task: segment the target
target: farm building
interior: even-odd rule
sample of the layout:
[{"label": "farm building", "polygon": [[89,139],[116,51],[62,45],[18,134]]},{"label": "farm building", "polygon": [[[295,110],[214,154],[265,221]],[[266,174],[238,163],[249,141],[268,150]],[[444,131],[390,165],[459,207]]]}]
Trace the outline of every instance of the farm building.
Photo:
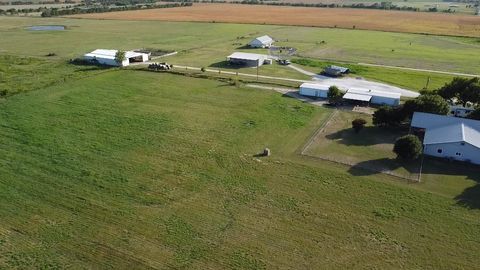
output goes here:
[{"label": "farm building", "polygon": [[267,48],[271,47],[274,42],[274,40],[270,37],[267,35],[263,35],[265,36],[258,37],[249,42],[248,45],[249,46],[253,48]]},{"label": "farm building", "polygon": [[327,96],[330,86],[329,84],[311,83],[304,83],[300,86],[299,93],[301,95],[313,97],[327,98]]},{"label": "farm building", "polygon": [[348,68],[332,65],[330,65],[325,68],[323,72],[326,75],[336,77],[340,76],[344,74],[348,74],[350,70]]},{"label": "farm building", "polygon": [[120,64],[115,60],[115,56],[119,50],[97,49],[93,51],[84,55],[83,59],[88,61],[92,61],[96,62],[101,65],[118,66],[127,66],[131,63],[136,62],[145,62],[149,60],[149,54],[145,53],[138,52],[132,51],[125,51],[125,58]]},{"label": "farm building", "polygon": [[366,102],[373,104],[381,105],[398,106],[400,102],[401,95],[400,93],[388,92],[374,90],[355,88],[350,88],[347,92],[343,97],[344,99],[353,101]]},{"label": "farm building", "polygon": [[423,143],[424,147],[424,154],[432,156],[457,160],[480,164],[480,121],[455,117],[425,113],[415,112],[412,119],[411,127],[417,130],[421,130],[425,132]]},{"label": "farm building", "polygon": [[234,53],[227,57],[227,59],[230,63],[231,64],[236,65],[240,65],[252,67],[262,66],[264,64],[270,64],[272,63],[272,59],[267,55],[259,54],[248,53],[238,52],[234,52]]}]

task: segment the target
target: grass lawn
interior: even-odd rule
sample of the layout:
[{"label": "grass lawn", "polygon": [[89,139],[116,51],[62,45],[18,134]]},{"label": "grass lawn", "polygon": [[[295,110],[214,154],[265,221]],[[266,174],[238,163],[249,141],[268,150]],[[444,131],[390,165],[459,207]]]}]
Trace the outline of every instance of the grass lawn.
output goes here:
[{"label": "grass lawn", "polygon": [[397,69],[365,66],[355,64],[326,61],[319,61],[311,59],[301,58],[293,59],[294,64],[299,65],[303,68],[312,72],[319,73],[328,65],[338,65],[348,67],[351,71],[350,77],[360,76],[367,79],[387,83],[415,91],[419,91],[425,87],[426,87],[428,79],[430,78],[430,83],[429,81],[427,90],[432,90],[440,88],[446,83],[451,82],[454,76],[435,73],[422,72],[401,70]]},{"label": "grass lawn", "polygon": [[[327,109],[311,106],[273,92],[233,87],[221,82],[159,73],[124,70],[110,72],[13,96],[0,102],[0,261],[0,268],[112,268],[116,269],[147,268],[215,269],[330,268],[431,268],[436,269],[475,268],[479,262],[480,243],[471,240],[480,238],[480,212],[458,203],[457,193],[425,192],[422,186],[409,184],[381,175],[355,175],[343,166],[299,156],[296,152],[329,114]],[[252,156],[266,147],[272,148],[272,157],[258,159]],[[467,181],[458,179],[457,189]],[[433,179],[429,187],[436,187]]]},{"label": "grass lawn", "polygon": [[[148,47],[184,52],[184,59],[199,65],[206,66],[222,61],[233,51],[238,50],[256,36],[268,34],[281,41],[278,45],[297,47],[300,56],[335,61],[361,62],[451,71],[480,74],[480,63],[477,59],[480,47],[479,38],[462,38],[370,31],[278,26],[210,23],[189,23],[93,20],[61,18],[38,18],[0,17],[0,36],[9,37],[0,39],[0,53],[7,53],[32,56],[43,56],[52,52],[66,59],[77,57],[96,48],[109,48],[130,49]],[[67,25],[67,31],[48,32],[35,32],[24,30],[26,26],[42,24]]]},{"label": "grass lawn", "polygon": [[[311,145],[306,149],[305,154],[311,156],[318,157],[353,165],[352,171],[355,171],[355,167],[366,168],[378,171],[386,170],[398,176],[417,180],[420,164],[418,161],[406,164],[397,160],[395,155],[392,151],[395,140],[406,133],[406,131],[384,129],[373,126],[371,116],[359,113],[339,110],[334,115],[325,127],[323,131],[319,133]],[[367,125],[358,134],[353,130],[351,123],[355,118],[361,118],[367,121]]]},{"label": "grass lawn", "polygon": [[41,89],[51,85],[65,82],[67,80],[73,80],[96,74],[100,72],[109,71],[100,67],[90,66],[77,66],[67,64],[65,60],[53,58],[46,59],[29,57],[21,57],[9,55],[0,55],[0,97],[14,94],[26,91]]}]

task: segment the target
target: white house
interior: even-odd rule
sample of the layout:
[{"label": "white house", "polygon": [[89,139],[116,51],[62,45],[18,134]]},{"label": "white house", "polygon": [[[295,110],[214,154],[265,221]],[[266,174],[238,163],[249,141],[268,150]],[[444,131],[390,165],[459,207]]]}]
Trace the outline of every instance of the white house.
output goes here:
[{"label": "white house", "polygon": [[270,37],[267,35],[263,35],[265,36],[258,37],[254,39],[248,44],[250,47],[257,48],[267,48],[271,47],[274,42],[274,40]]},{"label": "white house", "polygon": [[236,65],[240,65],[254,67],[261,66],[264,64],[271,64],[272,60],[271,59],[268,55],[249,53],[239,52],[235,52],[233,53],[227,57],[227,59],[230,63],[231,64]]},{"label": "white house", "polygon": [[149,57],[148,53],[143,53],[132,51],[125,51],[125,58],[120,64],[115,60],[115,56],[119,50],[97,49],[93,51],[84,55],[82,59],[89,61],[94,61],[101,65],[118,66],[127,66],[133,62],[144,62],[148,61]]},{"label": "white house", "polygon": [[302,83],[304,84],[300,85],[299,92],[300,95],[308,96],[310,97],[314,97],[327,98],[327,96],[329,89],[331,85],[330,84],[316,83]]},{"label": "white house", "polygon": [[388,92],[376,90],[372,90],[360,88],[350,88],[344,96],[344,99],[356,100],[361,101],[370,102],[371,104],[384,105],[394,106],[398,106],[400,102],[401,94],[394,92]]},{"label": "white house", "polygon": [[415,112],[412,119],[411,128],[424,129],[425,133],[423,144],[424,146],[424,154],[437,157],[446,158],[480,164],[480,121],[455,117],[425,113]]}]

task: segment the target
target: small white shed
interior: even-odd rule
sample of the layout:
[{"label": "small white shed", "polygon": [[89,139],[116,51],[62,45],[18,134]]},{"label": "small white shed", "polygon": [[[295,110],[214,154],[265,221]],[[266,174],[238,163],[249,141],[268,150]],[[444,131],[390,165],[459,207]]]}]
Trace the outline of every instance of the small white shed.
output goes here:
[{"label": "small white shed", "polygon": [[315,97],[326,98],[329,90],[330,85],[313,83],[304,83],[300,86],[299,93],[301,95],[307,96],[311,97]]},{"label": "small white shed", "polygon": [[271,47],[274,42],[274,40],[270,37],[267,35],[263,35],[265,36],[258,37],[254,39],[248,44],[250,47],[257,48],[267,48]]}]

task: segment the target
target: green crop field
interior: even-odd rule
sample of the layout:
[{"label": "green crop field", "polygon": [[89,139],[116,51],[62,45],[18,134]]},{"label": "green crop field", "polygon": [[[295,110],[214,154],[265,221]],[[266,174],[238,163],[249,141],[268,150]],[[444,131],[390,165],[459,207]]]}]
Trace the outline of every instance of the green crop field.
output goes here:
[{"label": "green crop field", "polygon": [[[480,212],[461,203],[462,191],[472,188],[473,180],[460,177],[446,187],[434,177],[424,184],[409,184],[380,174],[374,175],[298,156],[295,152],[329,114],[327,110],[305,104],[272,92],[233,87],[217,81],[138,71],[112,71],[79,81],[71,81],[40,90],[13,96],[0,103],[0,217],[0,266],[7,269],[44,268],[224,268],[247,269],[296,268],[399,268],[470,269],[478,266],[478,245]],[[267,145],[274,154],[268,158],[253,157]]]}]

